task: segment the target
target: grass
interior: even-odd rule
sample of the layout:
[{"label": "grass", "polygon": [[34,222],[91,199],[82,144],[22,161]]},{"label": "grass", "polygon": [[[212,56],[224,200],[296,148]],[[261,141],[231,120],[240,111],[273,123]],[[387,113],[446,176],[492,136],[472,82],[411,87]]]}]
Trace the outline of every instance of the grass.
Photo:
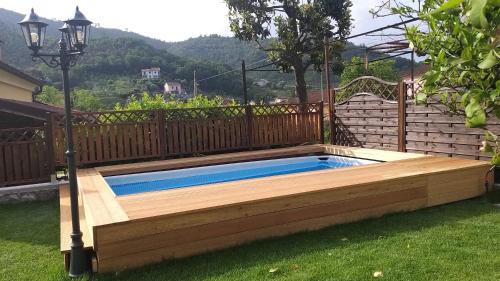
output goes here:
[{"label": "grass", "polygon": [[[181,260],[169,261],[135,270],[116,274],[86,276],[83,280],[180,280],[184,281],[201,280],[407,280],[500,280],[500,209],[487,203],[481,198],[404,214],[398,214],[351,224],[336,226],[319,231],[298,234],[282,238],[273,239]],[[38,202],[0,206],[0,280],[68,280],[63,269],[62,258],[59,252],[58,202]],[[375,271],[382,271],[383,277],[372,277]]]}]

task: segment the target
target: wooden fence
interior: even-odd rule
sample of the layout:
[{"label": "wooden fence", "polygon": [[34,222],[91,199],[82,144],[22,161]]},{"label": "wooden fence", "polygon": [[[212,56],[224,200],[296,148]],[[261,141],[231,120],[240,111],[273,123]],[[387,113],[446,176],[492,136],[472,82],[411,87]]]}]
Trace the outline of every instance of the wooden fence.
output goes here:
[{"label": "wooden fence", "polygon": [[[333,142],[340,145],[364,147],[398,151],[404,151],[454,157],[458,157],[482,160],[491,159],[488,155],[482,154],[479,150],[484,137],[484,130],[465,127],[465,120],[463,116],[451,114],[444,105],[432,100],[426,105],[415,105],[414,100],[407,100],[407,97],[412,97],[411,84],[386,82],[373,77],[360,77],[344,87],[334,89],[333,94],[338,98],[333,107],[334,133]],[[493,132],[500,134],[500,121],[496,119],[490,119],[486,127]]]},{"label": "wooden fence", "polygon": [[11,129],[6,129],[0,130],[0,187],[9,184],[19,184],[46,181],[50,180],[50,175],[53,170],[50,162],[49,152],[47,148],[47,131],[45,127],[29,127],[31,128]]},{"label": "wooden fence", "polygon": [[[213,153],[248,149],[322,142],[322,102],[303,106],[294,104],[280,105],[265,105],[166,110],[105,112],[91,113],[77,113],[74,120],[74,138],[77,163],[81,165],[93,165],[101,163],[154,158],[162,159],[174,156]],[[64,116],[54,116],[50,118],[53,125],[55,159],[56,167],[65,165],[65,149]]]}]

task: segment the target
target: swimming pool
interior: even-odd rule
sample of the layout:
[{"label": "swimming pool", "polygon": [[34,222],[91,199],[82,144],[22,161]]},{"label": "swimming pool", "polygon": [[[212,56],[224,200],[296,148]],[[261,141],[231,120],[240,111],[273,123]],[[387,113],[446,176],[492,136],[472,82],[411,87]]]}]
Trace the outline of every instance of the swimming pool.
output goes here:
[{"label": "swimming pool", "polygon": [[195,186],[232,181],[288,174],[355,166],[377,163],[376,161],[366,160],[330,155],[320,155],[318,156],[308,156],[269,160],[265,160],[228,164],[173,170],[105,177],[106,181],[116,195],[124,195],[163,190]]}]

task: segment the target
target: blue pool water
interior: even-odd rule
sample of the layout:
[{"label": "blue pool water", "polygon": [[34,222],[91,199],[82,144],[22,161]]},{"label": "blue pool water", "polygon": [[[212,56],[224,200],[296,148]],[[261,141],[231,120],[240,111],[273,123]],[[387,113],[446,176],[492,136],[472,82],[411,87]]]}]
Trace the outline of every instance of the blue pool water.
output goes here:
[{"label": "blue pool water", "polygon": [[108,183],[116,195],[125,195],[146,192],[179,188],[247,179],[273,176],[287,174],[355,166],[376,163],[375,161],[366,160],[330,155],[321,155],[319,156],[309,156],[247,162],[190,168],[175,170],[144,173],[105,177],[106,182]]}]

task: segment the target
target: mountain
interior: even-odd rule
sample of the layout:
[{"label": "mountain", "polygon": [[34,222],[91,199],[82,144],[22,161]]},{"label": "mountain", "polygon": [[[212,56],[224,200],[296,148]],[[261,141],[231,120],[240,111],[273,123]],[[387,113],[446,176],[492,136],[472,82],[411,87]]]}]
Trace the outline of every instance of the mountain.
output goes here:
[{"label": "mountain", "polygon": [[[3,50],[5,55],[3,59],[6,63],[10,64],[19,68],[25,68],[33,65],[30,56],[30,52],[25,45],[20,28],[16,23],[23,19],[24,15],[16,12],[0,8],[0,38],[4,43]],[[123,31],[118,29],[92,27],[91,32],[92,39],[108,38],[106,39],[126,38],[141,39],[146,43],[158,49],[162,49],[167,47],[169,43],[148,37],[132,32]],[[58,30],[63,24],[61,21],[52,20],[43,18],[43,20],[48,23],[46,45],[50,49],[55,50],[60,34]]]},{"label": "mountain", "polygon": [[[145,91],[156,92],[161,91],[163,82],[169,80],[178,80],[189,93],[193,89],[193,71],[196,71],[201,91],[208,94],[215,94],[241,98],[241,60],[244,59],[249,68],[265,64],[266,53],[257,48],[254,42],[244,42],[234,38],[216,35],[202,36],[179,42],[167,42],[147,37],[136,33],[113,29],[93,27],[91,31],[91,41],[85,55],[80,58],[78,64],[71,70],[72,86],[92,90],[108,105],[122,100],[130,95]],[[0,8],[0,38],[4,43],[2,60],[10,64],[59,86],[60,78],[58,71],[48,68],[42,63],[32,61],[29,50],[25,45],[18,23],[25,15]],[[248,72],[249,95],[256,100],[269,100],[276,96],[291,96],[294,91],[294,73],[268,72]],[[56,50],[59,33],[58,29],[63,22],[45,19],[48,24],[45,51]],[[149,81],[140,78],[140,69],[149,67],[161,67],[162,78],[160,81]],[[306,73],[306,80],[309,89],[318,89],[322,87],[321,74],[311,70]],[[344,59],[349,62],[352,56],[364,56],[364,49],[349,43],[348,50],[344,54]],[[402,58],[395,58],[397,68],[401,73],[409,68],[409,60]],[[370,59],[379,58],[380,54],[369,54]],[[333,82],[337,83],[338,77],[333,77]],[[211,79],[202,78],[217,76]],[[221,72],[226,74],[218,76]]]},{"label": "mountain", "polygon": [[[201,36],[196,38],[192,38],[179,42],[171,42],[165,43],[166,49],[173,54],[180,56],[212,61],[232,66],[237,67],[241,64],[241,60],[244,59],[247,65],[253,62],[259,61],[266,58],[265,52],[257,48],[257,44],[253,42],[245,42],[232,37],[226,37],[214,34],[215,35]],[[348,43],[346,50],[343,55],[344,61],[349,62],[353,56],[364,57],[365,53],[363,46],[360,46]],[[410,60],[399,57],[393,58],[396,61],[395,66],[398,71],[402,72],[409,68]],[[369,53],[369,59],[381,58],[381,54]]]},{"label": "mountain", "polygon": [[[228,66],[215,62],[174,55],[166,50],[167,43],[131,32],[127,32],[116,29],[98,28],[91,28],[91,40],[85,54],[79,58],[79,62],[71,70],[71,85],[78,88],[91,89],[108,104],[115,103],[132,94],[144,91],[161,92],[163,82],[173,80],[180,81],[188,92],[192,91],[193,70],[197,71],[199,77],[213,76],[231,70]],[[39,78],[60,86],[60,75],[57,70],[51,69],[40,62],[33,62],[29,50],[26,46],[17,22],[22,19],[23,15],[0,8],[0,40],[4,42],[2,60]],[[211,79],[200,85],[201,91],[206,93],[230,96],[238,96],[241,91],[240,76],[235,73],[230,74]],[[57,21],[44,19],[49,25],[47,29],[45,52],[56,51],[59,32],[57,28],[61,27],[62,23]],[[150,81],[140,78],[141,68],[161,67],[161,81]]]}]

